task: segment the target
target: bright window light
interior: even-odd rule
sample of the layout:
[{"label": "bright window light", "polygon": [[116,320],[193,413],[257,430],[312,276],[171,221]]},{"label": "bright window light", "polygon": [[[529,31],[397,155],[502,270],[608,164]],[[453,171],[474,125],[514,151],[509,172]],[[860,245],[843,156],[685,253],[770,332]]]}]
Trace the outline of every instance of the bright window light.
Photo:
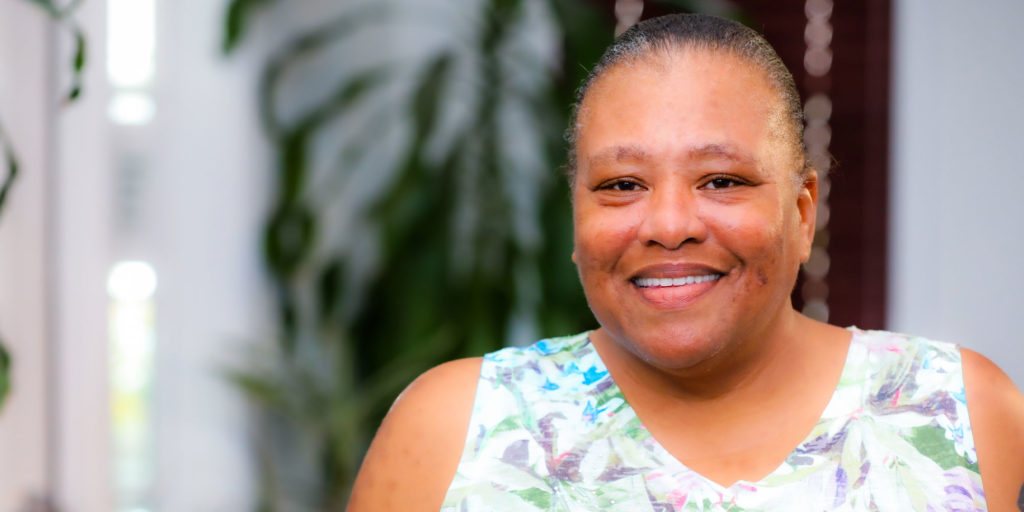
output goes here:
[{"label": "bright window light", "polygon": [[153,79],[155,64],[155,30],[156,24],[155,0],[108,0],[107,33],[107,67],[109,82],[116,87],[141,87],[146,85]]},{"label": "bright window light", "polygon": [[152,297],[156,289],[157,283],[156,274],[152,266],[147,263],[139,261],[123,261],[116,264],[110,272],[107,284],[108,293],[114,299],[122,301],[142,301]]},{"label": "bright window light", "polygon": [[113,481],[115,497],[115,512],[144,512],[150,509],[154,477],[154,427],[152,413],[152,399],[154,379],[155,327],[156,311],[154,297],[157,284],[156,273],[150,264],[139,261],[122,261],[111,267],[107,287],[110,297],[108,322],[111,396],[111,416],[113,448]]},{"label": "bright window light", "polygon": [[154,101],[148,94],[140,93],[118,93],[112,98],[108,108],[108,115],[111,120],[118,124],[125,125],[138,126],[148,124],[154,118],[156,111],[156,106]]}]

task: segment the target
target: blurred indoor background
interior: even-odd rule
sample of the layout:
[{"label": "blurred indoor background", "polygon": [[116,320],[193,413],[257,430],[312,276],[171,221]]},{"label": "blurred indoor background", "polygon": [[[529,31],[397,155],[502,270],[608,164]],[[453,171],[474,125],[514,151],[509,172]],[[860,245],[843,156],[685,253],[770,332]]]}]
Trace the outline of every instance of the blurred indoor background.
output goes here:
[{"label": "blurred indoor background", "polygon": [[765,33],[790,67],[805,98],[808,148],[818,167],[830,169],[815,248],[793,295],[805,313],[843,325],[904,331],[959,343],[986,354],[1024,387],[1024,349],[1013,323],[1024,302],[1024,201],[1024,128],[1022,3],[1011,0],[863,0],[377,0],[0,0],[0,341],[0,395],[9,389],[0,411],[0,512],[340,511],[368,439],[393,398],[415,375],[440,361],[594,327],[569,259],[571,234],[562,136],[576,84],[615,33],[642,18],[683,9],[734,17]]}]

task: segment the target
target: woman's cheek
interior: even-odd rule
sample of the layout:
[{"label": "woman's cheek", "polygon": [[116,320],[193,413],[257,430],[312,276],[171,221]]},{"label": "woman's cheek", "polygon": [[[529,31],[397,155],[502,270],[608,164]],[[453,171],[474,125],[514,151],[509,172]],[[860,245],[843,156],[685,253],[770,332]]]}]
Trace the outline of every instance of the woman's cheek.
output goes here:
[{"label": "woman's cheek", "polygon": [[595,230],[600,233],[605,242],[619,246],[626,244],[636,238],[635,234],[638,225],[640,216],[630,209],[621,209],[618,213],[610,212],[606,215],[595,217],[596,223]]},{"label": "woman's cheek", "polygon": [[755,207],[748,205],[744,207],[738,207],[734,205],[721,205],[702,209],[701,213],[705,223],[715,232],[740,238],[751,244],[758,240],[770,245],[773,250],[777,248],[785,230],[786,219],[773,208]]}]

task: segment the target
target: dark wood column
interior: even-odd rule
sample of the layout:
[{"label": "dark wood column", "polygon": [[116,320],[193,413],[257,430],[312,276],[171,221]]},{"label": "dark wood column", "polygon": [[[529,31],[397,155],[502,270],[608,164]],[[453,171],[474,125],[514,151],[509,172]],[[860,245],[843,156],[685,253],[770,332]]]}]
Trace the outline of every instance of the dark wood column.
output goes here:
[{"label": "dark wood column", "polygon": [[887,235],[890,31],[891,6],[889,0],[868,0],[860,2],[835,2],[830,22],[834,32],[831,45],[833,60],[829,75],[816,78],[805,72],[803,63],[805,14],[803,1],[744,0],[739,2],[778,51],[793,73],[804,95],[809,90],[826,91],[832,103],[830,150],[834,157],[830,178],[832,182],[829,198],[828,252],[831,263],[826,281],[828,285],[829,321],[836,324],[876,328],[885,327],[887,267]]}]

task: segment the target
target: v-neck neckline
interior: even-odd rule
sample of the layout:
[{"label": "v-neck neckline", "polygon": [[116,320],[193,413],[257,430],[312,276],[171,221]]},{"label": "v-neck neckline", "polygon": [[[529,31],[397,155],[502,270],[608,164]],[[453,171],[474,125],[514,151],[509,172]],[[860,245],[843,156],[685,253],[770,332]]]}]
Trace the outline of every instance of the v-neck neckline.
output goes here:
[{"label": "v-neck neckline", "polygon": [[769,483],[773,478],[784,473],[791,459],[809,451],[808,445],[815,441],[816,435],[822,425],[834,422],[839,415],[835,413],[841,410],[843,385],[856,377],[854,373],[859,366],[856,360],[860,353],[856,348],[859,344],[858,337],[865,335],[864,331],[852,326],[845,329],[852,332],[841,372],[829,400],[819,414],[819,418],[802,439],[773,470],[756,481],[740,479],[727,486],[721,484],[686,465],[665,448],[645,425],[614,379],[590,338],[591,333],[587,333],[587,341],[600,367],[598,371],[607,373],[611,385],[607,392],[622,400],[628,413],[634,417],[641,431],[646,434],[646,438],[638,440],[656,460],[660,460],[676,466],[673,470],[685,472],[697,478],[723,496],[732,496],[741,491],[767,487],[772,487]]}]

